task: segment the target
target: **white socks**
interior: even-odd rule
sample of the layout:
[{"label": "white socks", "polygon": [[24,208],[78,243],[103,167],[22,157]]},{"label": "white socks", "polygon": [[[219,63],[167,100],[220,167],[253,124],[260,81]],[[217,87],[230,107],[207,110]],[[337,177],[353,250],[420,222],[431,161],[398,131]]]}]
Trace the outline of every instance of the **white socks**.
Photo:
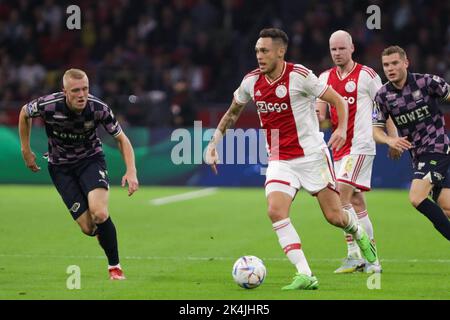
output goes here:
[{"label": "white socks", "polygon": [[300,237],[291,223],[290,218],[287,218],[273,223],[273,229],[276,233],[278,237],[279,242],[290,262],[296,266],[298,273],[305,274],[311,276],[312,274],[303,251],[301,248],[301,244]]},{"label": "white socks", "polygon": [[358,239],[358,240],[361,239],[363,232],[360,226],[359,226],[356,214],[352,206],[350,205],[346,205],[348,206],[343,207],[343,211],[347,214],[348,218],[349,219],[348,224],[344,229],[344,231],[350,234]]},{"label": "white socks", "polygon": [[364,229],[367,233],[369,237],[369,239],[373,240],[374,239],[374,235],[372,223],[368,215],[368,214],[367,210],[364,210],[364,211],[357,213],[358,220],[360,224]]}]

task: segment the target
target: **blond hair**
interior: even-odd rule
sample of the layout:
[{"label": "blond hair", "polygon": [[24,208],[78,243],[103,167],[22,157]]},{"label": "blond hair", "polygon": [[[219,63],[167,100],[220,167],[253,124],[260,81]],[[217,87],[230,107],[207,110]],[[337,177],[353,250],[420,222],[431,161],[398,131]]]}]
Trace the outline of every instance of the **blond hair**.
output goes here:
[{"label": "blond hair", "polygon": [[63,86],[65,89],[68,80],[69,78],[74,79],[83,79],[85,76],[87,79],[87,75],[83,70],[79,69],[72,68],[67,70],[66,70],[63,76]]},{"label": "blond hair", "polygon": [[401,58],[405,60],[407,57],[406,53],[404,49],[397,45],[393,45],[395,46],[390,46],[384,49],[382,53],[382,56],[387,56],[393,54],[398,53]]}]

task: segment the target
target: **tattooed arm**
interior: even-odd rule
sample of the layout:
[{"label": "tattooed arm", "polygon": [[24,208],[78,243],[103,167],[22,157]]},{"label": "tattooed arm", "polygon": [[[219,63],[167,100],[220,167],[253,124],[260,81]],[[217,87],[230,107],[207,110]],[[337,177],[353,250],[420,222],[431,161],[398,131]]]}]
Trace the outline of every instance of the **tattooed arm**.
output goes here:
[{"label": "tattooed arm", "polygon": [[245,106],[245,105],[237,103],[235,99],[233,99],[232,103],[227,111],[221,119],[218,126],[215,131],[213,136],[210,141],[206,150],[205,158],[205,162],[210,165],[214,173],[217,174],[218,172],[216,166],[219,161],[216,148],[217,145],[225,134],[226,130],[234,126],[239,118]]}]

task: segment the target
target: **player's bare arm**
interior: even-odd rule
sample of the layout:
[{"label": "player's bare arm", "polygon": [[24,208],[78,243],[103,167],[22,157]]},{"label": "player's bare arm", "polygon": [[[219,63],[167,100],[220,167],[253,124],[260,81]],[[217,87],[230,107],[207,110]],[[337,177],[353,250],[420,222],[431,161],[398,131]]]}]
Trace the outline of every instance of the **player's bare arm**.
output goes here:
[{"label": "player's bare arm", "polygon": [[338,117],[338,125],[331,136],[329,141],[327,145],[333,149],[339,150],[345,143],[347,134],[348,109],[347,104],[343,97],[336,92],[330,85],[320,98],[321,99],[330,104],[335,106],[337,111]]},{"label": "player's bare arm", "polygon": [[137,172],[135,164],[135,160],[134,151],[130,141],[123,131],[116,138],[117,144],[118,142],[118,147],[123,157],[126,167],[126,172],[122,179],[121,183],[122,187],[125,187],[125,184],[128,183],[128,195],[131,196],[134,192],[138,190],[139,185],[137,177]]},{"label": "player's bare arm", "polygon": [[316,111],[318,118],[319,122],[322,122],[326,120],[326,116],[328,104],[326,102],[319,100],[317,100],[316,103]]},{"label": "player's bare arm", "polygon": [[26,106],[23,106],[20,113],[19,118],[19,134],[21,145],[21,150],[24,161],[26,165],[32,172],[37,172],[41,169],[36,165],[36,155],[32,151],[30,145],[30,137],[31,133],[32,121],[27,115],[26,110]]},{"label": "player's bare arm", "polygon": [[205,162],[210,165],[214,173],[217,174],[218,172],[216,166],[219,160],[216,148],[217,144],[225,134],[227,129],[231,128],[235,125],[241,114],[245,106],[245,105],[237,103],[235,99],[233,99],[232,103],[227,111],[221,119],[217,128],[216,128],[215,132],[208,145],[206,152],[205,158]]},{"label": "player's bare arm", "polygon": [[384,127],[376,125],[374,125],[373,128],[373,136],[374,140],[378,143],[383,143],[388,145],[389,147],[399,151],[402,152],[412,148],[412,144],[408,141],[407,137],[392,137],[386,134],[385,129]]}]

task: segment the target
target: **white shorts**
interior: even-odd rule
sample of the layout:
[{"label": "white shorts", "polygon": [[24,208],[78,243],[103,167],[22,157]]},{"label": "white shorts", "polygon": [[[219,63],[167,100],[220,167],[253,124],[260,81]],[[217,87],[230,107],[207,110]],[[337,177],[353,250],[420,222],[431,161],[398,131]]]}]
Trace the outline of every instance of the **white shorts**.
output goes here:
[{"label": "white shorts", "polygon": [[284,192],[294,198],[296,193],[302,187],[312,195],[316,195],[318,192],[327,187],[337,192],[335,175],[333,170],[331,158],[328,149],[326,148],[319,152],[304,157],[288,160],[278,160],[270,161],[266,173],[265,191],[267,197],[269,193],[276,191]]},{"label": "white shorts", "polygon": [[370,191],[371,187],[371,182],[372,168],[375,155],[363,155],[351,154],[344,156],[341,160],[334,162],[334,169],[337,175],[337,181],[340,183],[344,183],[350,185],[354,187],[359,191]]}]

